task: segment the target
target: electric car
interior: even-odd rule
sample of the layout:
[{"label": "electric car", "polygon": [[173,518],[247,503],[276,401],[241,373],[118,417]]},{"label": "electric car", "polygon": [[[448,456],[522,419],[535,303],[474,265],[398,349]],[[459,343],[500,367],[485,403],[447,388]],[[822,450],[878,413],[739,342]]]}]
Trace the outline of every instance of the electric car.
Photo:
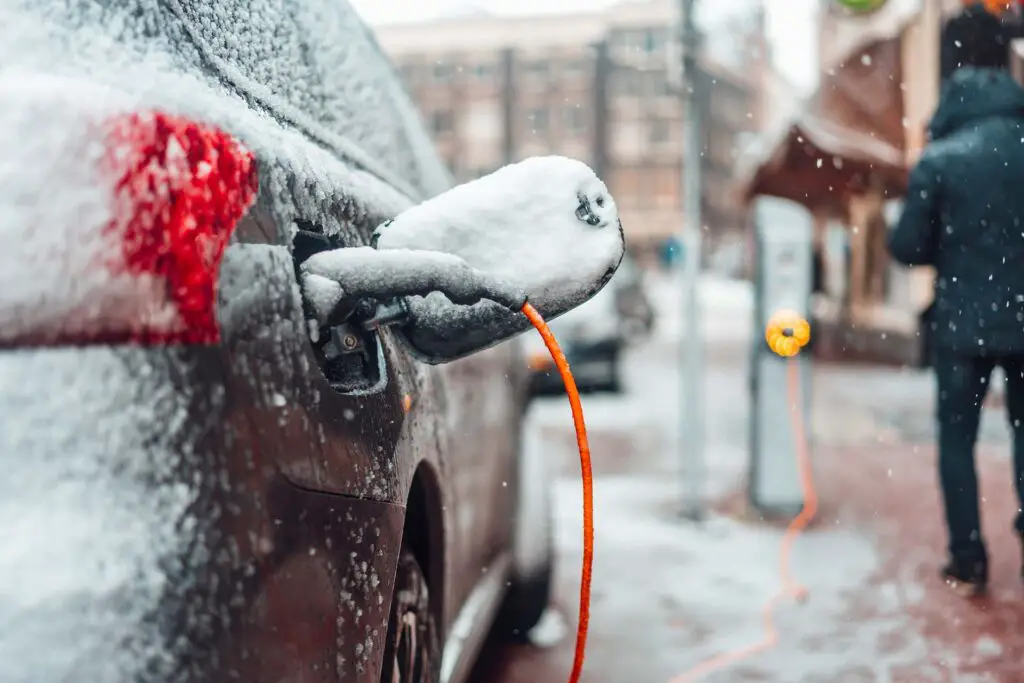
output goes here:
[{"label": "electric car", "polygon": [[[78,0],[45,2],[15,0],[0,9],[0,232],[5,244],[0,311],[0,441],[5,469],[0,497],[0,680],[9,683],[81,682],[426,683],[463,681],[492,625],[522,635],[539,620],[548,602],[553,562],[544,454],[521,447],[528,378],[517,342],[498,344],[453,362],[410,347],[392,329],[322,324],[311,317],[296,275],[303,259],[322,250],[367,245],[375,227],[406,208],[447,189],[452,183],[396,73],[346,0]],[[175,297],[203,307],[202,283],[169,265],[153,220],[184,220],[151,177],[177,178],[177,163],[190,164],[196,178],[229,161],[228,151],[197,161],[171,137],[150,138],[180,123],[181,135],[202,138],[205,125],[229,132],[253,155],[254,195],[223,253],[213,305],[220,336],[215,343],[170,342],[159,335],[124,336],[118,331],[167,312],[131,308],[153,282],[146,271],[130,282],[95,275],[111,253],[151,251],[151,267],[176,281]],[[117,207],[88,188],[106,158],[95,122],[129,112],[122,133],[150,154],[117,189],[135,192],[134,241],[90,251],[86,235]],[[223,199],[201,188],[194,201],[214,205]]]}]

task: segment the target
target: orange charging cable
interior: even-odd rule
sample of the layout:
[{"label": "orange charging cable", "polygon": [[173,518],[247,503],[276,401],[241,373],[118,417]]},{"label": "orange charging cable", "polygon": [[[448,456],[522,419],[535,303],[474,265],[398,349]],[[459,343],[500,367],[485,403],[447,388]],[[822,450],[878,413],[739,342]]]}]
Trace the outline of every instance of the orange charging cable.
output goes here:
[{"label": "orange charging cable", "polygon": [[810,327],[808,322],[792,311],[781,311],[772,317],[766,329],[765,338],[773,352],[787,358],[787,397],[790,407],[791,426],[794,434],[795,454],[804,503],[800,512],[790,523],[785,531],[780,547],[780,572],[782,584],[781,590],[764,605],[763,612],[764,636],[762,640],[735,651],[715,656],[699,664],[692,669],[672,679],[669,683],[692,683],[711,673],[775,647],[779,641],[779,633],[774,621],[774,612],[779,603],[787,599],[805,600],[808,589],[795,581],[792,575],[791,553],[794,543],[815,517],[818,506],[818,495],[814,481],[801,404],[800,377],[797,356],[810,339]]},{"label": "orange charging cable", "polygon": [[578,622],[573,666],[568,683],[579,683],[584,663],[590,616],[590,606],[594,548],[593,481],[592,463],[580,396],[567,359],[540,313],[527,301],[521,310],[540,334],[562,378],[570,404],[581,462],[583,493],[583,559],[582,564]]}]

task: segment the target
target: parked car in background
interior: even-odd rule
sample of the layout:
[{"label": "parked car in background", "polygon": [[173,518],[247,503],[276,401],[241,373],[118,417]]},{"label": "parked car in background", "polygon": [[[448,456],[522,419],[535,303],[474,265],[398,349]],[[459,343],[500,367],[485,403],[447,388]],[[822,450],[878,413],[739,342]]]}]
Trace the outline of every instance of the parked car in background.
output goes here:
[{"label": "parked car in background", "polygon": [[[6,334],[0,356],[0,447],[6,466],[0,489],[5,541],[0,550],[0,682],[76,681],[101,683],[459,683],[496,620],[507,634],[522,634],[539,620],[548,602],[553,551],[543,454],[520,449],[528,378],[515,345],[502,344],[441,366],[423,363],[392,330],[320,323],[311,316],[296,281],[299,262],[320,250],[366,245],[380,222],[449,187],[450,180],[395,72],[345,0],[14,1],[0,9],[0,127],[5,163],[0,165],[0,232],[6,244],[0,325]],[[86,259],[90,236],[113,240],[104,222],[127,211],[137,238],[96,252],[110,255],[176,248],[155,224],[182,218],[183,205],[164,206],[167,177],[200,183],[211,173],[231,172],[231,153],[202,147],[204,126],[226,130],[254,154],[258,191],[224,252],[216,301],[185,272],[175,292],[216,317],[221,337],[215,344],[122,334],[146,322],[124,306],[154,286],[153,272],[128,281],[105,277],[106,258]],[[126,171],[130,182],[118,184],[102,175],[101,157],[118,164],[137,153],[149,160]],[[105,123],[112,115],[129,154],[104,157]],[[199,201],[228,201],[213,189],[196,195]],[[82,314],[98,328],[64,327]]]},{"label": "parked car in background", "polygon": [[[550,326],[568,358],[579,391],[589,393],[618,393],[623,390],[621,358],[624,349],[643,340],[652,332],[655,321],[654,309],[645,289],[644,273],[632,257],[626,256],[609,284],[589,301],[550,322]],[[527,363],[531,373],[531,393],[537,396],[564,392],[564,383],[540,339],[529,337],[526,343]]]}]

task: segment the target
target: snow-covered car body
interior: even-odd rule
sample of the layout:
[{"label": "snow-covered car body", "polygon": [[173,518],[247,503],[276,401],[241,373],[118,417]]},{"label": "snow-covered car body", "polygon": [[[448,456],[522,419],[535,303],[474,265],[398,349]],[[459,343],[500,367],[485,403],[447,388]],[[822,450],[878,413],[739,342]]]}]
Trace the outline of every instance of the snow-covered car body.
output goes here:
[{"label": "snow-covered car body", "polygon": [[398,79],[365,27],[344,0],[14,0],[0,7],[0,233],[5,243],[2,317],[46,310],[68,296],[86,309],[109,294],[106,283],[82,284],[74,266],[96,197],[53,174],[33,173],[38,159],[61,157],[68,121],[133,111],[165,111],[217,126],[237,137],[255,156],[260,189],[223,255],[217,304],[221,341],[211,345],[101,344],[55,335],[44,347],[6,338],[0,357],[0,443],[7,471],[0,482],[0,678],[4,683],[205,681],[377,683],[394,669],[393,588],[401,554],[408,553],[420,566],[431,595],[419,619],[430,622],[440,643],[426,646],[430,670],[451,683],[463,676],[511,580],[529,571],[541,578],[548,559],[543,541],[513,548],[515,524],[536,523],[537,513],[516,514],[523,468],[518,449],[525,381],[509,343],[441,367],[417,363],[386,329],[356,337],[354,363],[310,342],[309,322],[296,280],[297,252],[366,244],[375,225],[451,183]]}]

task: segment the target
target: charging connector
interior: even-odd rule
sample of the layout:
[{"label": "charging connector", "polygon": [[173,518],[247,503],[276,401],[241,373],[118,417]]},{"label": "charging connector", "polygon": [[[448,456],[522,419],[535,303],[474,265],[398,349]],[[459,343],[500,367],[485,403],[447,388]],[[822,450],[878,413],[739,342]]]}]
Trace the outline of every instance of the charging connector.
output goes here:
[{"label": "charging connector", "polygon": [[371,317],[373,327],[401,322],[404,318],[404,309],[399,298],[407,296],[425,296],[438,291],[455,304],[471,305],[483,300],[493,301],[514,311],[519,311],[527,300],[526,292],[472,268],[463,258],[441,252],[399,249],[379,250],[369,247],[327,250],[314,254],[299,265],[303,290],[319,321],[326,324],[339,309],[354,308],[353,303],[368,299],[381,302],[378,314]]}]

